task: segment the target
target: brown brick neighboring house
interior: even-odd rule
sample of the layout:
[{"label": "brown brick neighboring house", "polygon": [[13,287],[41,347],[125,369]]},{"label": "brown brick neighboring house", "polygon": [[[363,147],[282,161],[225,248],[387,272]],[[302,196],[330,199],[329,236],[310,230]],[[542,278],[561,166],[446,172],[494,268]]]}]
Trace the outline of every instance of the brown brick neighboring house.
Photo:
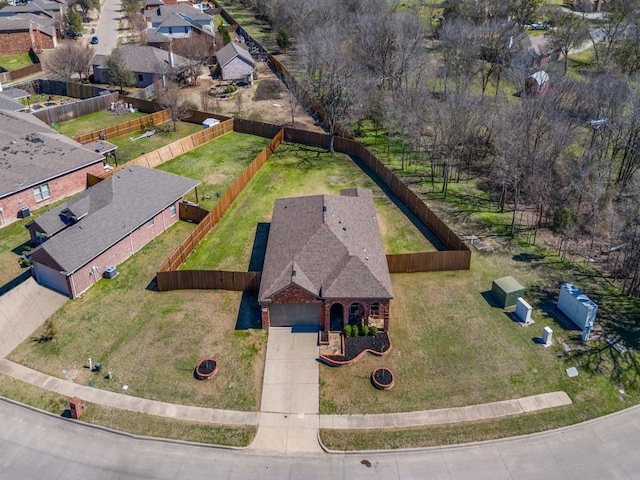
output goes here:
[{"label": "brown brick neighboring house", "polygon": [[59,133],[29,113],[0,110],[0,210],[0,224],[7,224],[25,215],[24,207],[30,211],[52,203],[85,189],[87,172],[96,175],[104,172],[103,155],[90,150],[82,145]]},{"label": "brown brick neighboring house", "polygon": [[310,327],[325,330],[341,330],[345,324],[374,325],[387,330],[389,318],[389,306],[393,293],[385,254],[383,250],[371,190],[355,188],[342,191],[340,196],[324,195],[280,199],[276,200],[268,239],[258,300],[261,307],[263,329],[272,326]]},{"label": "brown brick neighboring house", "polygon": [[178,220],[178,204],[184,195],[195,187],[199,182],[183,177],[139,166],[132,166],[114,174],[65,203],[46,213],[27,226],[34,242],[42,244],[30,253],[33,274],[39,283],[74,298],[88,289],[107,272],[134,254],[150,241],[162,233]]},{"label": "brown brick neighboring house", "polygon": [[30,48],[37,52],[47,49],[57,48],[58,44],[56,26],[57,22],[49,17],[30,14],[21,14],[9,17],[0,17],[0,50],[3,54],[14,55],[29,53]]}]

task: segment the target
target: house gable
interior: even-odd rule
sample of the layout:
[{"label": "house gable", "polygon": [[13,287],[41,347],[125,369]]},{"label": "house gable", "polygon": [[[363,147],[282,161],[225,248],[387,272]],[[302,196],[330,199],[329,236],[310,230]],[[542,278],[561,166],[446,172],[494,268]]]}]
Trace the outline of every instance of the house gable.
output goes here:
[{"label": "house gable", "polygon": [[295,283],[292,283],[273,295],[271,298],[273,303],[318,303],[319,301],[317,296]]}]

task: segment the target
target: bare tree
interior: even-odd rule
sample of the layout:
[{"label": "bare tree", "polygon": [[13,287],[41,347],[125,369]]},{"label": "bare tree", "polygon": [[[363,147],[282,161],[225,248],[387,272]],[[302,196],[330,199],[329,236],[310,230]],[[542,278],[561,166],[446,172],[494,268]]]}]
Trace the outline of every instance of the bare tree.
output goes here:
[{"label": "bare tree", "polygon": [[449,80],[453,80],[455,93],[459,94],[468,88],[472,79],[481,68],[479,45],[477,39],[477,31],[470,22],[463,20],[446,21],[439,31],[440,46],[443,57],[444,92],[447,93]]},{"label": "bare tree", "polygon": [[177,122],[188,118],[191,114],[191,108],[183,99],[178,84],[172,81],[169,81],[163,86],[161,82],[156,82],[155,86],[156,98],[156,103],[160,109],[166,110],[169,112],[173,125],[173,131],[177,131]]},{"label": "bare tree", "polygon": [[558,9],[553,9],[550,17],[555,26],[554,29],[550,30],[547,35],[550,47],[561,51],[564,57],[564,73],[566,74],[568,67],[568,56],[571,50],[581,46],[589,37],[589,31],[586,17],[577,15],[570,13],[565,13]]},{"label": "bare tree", "polygon": [[88,77],[91,67],[91,62],[94,54],[92,49],[87,46],[83,46],[74,42],[64,42],[60,47],[54,50],[45,58],[45,68],[58,78],[67,81],[69,81],[77,76],[81,79]]},{"label": "bare tree", "polygon": [[193,34],[189,38],[175,44],[173,51],[177,54],[189,60],[185,72],[186,76],[194,78],[196,85],[198,78],[202,72],[203,67],[209,64],[213,57],[215,46],[215,37],[204,34]]}]

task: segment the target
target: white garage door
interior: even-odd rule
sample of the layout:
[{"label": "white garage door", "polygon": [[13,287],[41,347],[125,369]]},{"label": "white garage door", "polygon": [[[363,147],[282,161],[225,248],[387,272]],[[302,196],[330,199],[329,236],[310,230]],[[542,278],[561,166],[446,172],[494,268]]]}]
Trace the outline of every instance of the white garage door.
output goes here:
[{"label": "white garage door", "polygon": [[307,328],[311,327],[315,328],[319,328],[320,308],[320,304],[273,304],[269,306],[270,314],[270,325],[276,327],[303,327]]},{"label": "white garage door", "polygon": [[38,283],[66,295],[70,295],[66,278],[62,273],[42,264],[34,263],[34,272]]}]

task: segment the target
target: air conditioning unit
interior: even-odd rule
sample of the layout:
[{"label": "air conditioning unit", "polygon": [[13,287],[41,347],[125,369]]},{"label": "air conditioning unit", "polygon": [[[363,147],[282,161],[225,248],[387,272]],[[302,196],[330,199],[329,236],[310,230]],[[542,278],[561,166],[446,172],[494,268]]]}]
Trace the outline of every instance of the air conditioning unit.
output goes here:
[{"label": "air conditioning unit", "polygon": [[117,266],[109,265],[111,266],[107,266],[104,272],[103,277],[107,279],[111,279],[115,277],[118,273],[116,267]]},{"label": "air conditioning unit", "polygon": [[21,218],[25,218],[30,217],[30,210],[28,206],[22,206],[20,209],[20,214]]}]

